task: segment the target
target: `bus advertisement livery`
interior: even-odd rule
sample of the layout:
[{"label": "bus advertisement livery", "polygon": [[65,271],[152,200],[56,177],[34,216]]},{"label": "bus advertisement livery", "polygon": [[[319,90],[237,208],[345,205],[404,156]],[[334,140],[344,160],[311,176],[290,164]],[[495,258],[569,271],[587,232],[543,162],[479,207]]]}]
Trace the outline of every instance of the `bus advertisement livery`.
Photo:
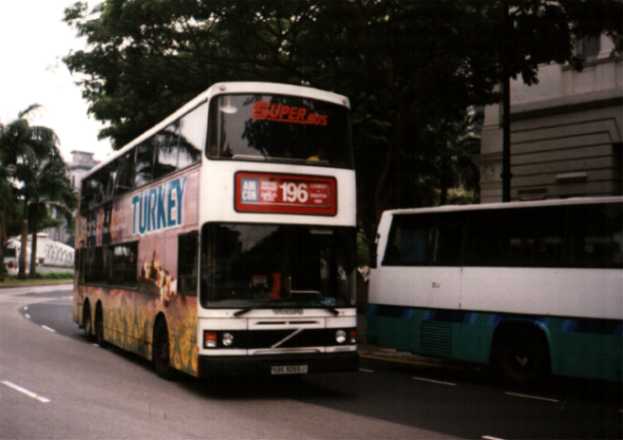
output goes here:
[{"label": "bus advertisement livery", "polygon": [[384,212],[378,228],[377,267],[371,273],[369,298],[368,339],[372,343],[429,356],[492,365],[507,379],[518,384],[535,381],[549,374],[615,381],[623,381],[623,197],[604,197],[396,210]]},{"label": "bus advertisement livery", "polygon": [[346,97],[312,88],[270,83],[217,83],[95,168],[83,179],[76,237],[76,273],[73,303],[73,320],[101,345],[111,344],[151,359],[158,374],[169,378],[175,369],[196,377],[233,373],[277,375],[356,370],[358,361],[355,298],[355,181],[350,130],[349,102]]}]

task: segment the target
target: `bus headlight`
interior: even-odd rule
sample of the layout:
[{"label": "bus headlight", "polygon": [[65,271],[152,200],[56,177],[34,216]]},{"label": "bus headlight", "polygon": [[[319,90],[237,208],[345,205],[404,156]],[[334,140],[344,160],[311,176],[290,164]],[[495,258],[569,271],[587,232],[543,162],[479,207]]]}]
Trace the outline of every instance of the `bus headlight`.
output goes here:
[{"label": "bus headlight", "polygon": [[234,335],[228,332],[226,332],[222,334],[222,344],[224,347],[228,347],[232,346],[234,341]]},{"label": "bus headlight", "polygon": [[343,344],[346,340],[347,335],[345,331],[343,330],[337,330],[335,334],[335,339],[338,344]]}]

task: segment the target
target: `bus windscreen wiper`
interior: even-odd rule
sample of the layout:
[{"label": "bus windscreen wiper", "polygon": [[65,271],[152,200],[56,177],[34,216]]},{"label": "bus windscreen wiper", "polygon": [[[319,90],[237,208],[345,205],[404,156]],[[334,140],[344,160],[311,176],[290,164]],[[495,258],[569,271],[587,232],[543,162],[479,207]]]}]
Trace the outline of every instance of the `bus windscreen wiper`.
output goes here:
[{"label": "bus windscreen wiper", "polygon": [[232,314],[236,317],[239,317],[255,309],[265,308],[274,302],[274,300],[269,300],[267,301],[258,303],[258,304],[251,306],[245,307],[237,311]]},{"label": "bus windscreen wiper", "polygon": [[[263,302],[256,305],[252,306],[245,307],[233,313],[234,317],[239,317],[244,315],[253,310],[258,309],[265,308],[274,302],[274,299],[269,301]],[[329,306],[321,306],[315,307],[310,308],[319,308],[328,311],[335,316],[339,316],[339,311],[335,307]]]}]

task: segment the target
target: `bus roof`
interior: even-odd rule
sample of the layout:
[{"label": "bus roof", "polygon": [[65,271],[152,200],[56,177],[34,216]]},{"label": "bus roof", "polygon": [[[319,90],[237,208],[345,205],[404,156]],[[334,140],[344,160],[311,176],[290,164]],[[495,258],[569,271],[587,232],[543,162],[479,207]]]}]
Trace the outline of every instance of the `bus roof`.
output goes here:
[{"label": "bus roof", "polygon": [[447,205],[435,207],[409,208],[389,210],[384,211],[383,214],[411,214],[430,213],[451,212],[504,209],[516,209],[534,207],[557,206],[574,205],[607,203],[623,203],[623,196],[605,196],[601,197],[577,197],[561,199],[551,199],[535,201],[519,201],[503,203],[493,203],[460,205]]},{"label": "bus roof", "polygon": [[350,100],[345,96],[323,90],[310,87],[270,82],[220,82],[214,84],[160,122],[125,145],[86,173],[82,179],[83,181],[90,176],[130,150],[135,146],[148,138],[209,99],[213,96],[226,93],[258,93],[291,95],[324,101],[350,108]]}]

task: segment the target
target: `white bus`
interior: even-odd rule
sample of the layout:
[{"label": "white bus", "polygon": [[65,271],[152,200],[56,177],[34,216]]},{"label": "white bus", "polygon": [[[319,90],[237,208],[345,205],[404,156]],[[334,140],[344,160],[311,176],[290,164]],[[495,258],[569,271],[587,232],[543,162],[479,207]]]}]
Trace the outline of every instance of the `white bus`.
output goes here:
[{"label": "white bus", "polygon": [[74,320],[101,344],[109,343],[151,359],[157,373],[168,378],[174,369],[200,378],[222,373],[303,374],[328,371],[349,371],[357,368],[354,253],[355,229],[355,178],[351,143],[349,102],[346,97],[318,89],[273,83],[217,83],[85,175],[82,181],[80,209],[77,225],[78,262],[73,307]]},{"label": "white bus", "polygon": [[623,197],[607,197],[395,210],[384,212],[378,228],[377,267],[371,273],[368,324],[369,342],[425,355],[493,365],[507,378],[516,382],[533,381],[549,372],[559,375],[622,381],[623,362]]},{"label": "white bus", "polygon": [[[63,271],[72,271],[74,264],[74,248],[63,243],[50,239],[48,233],[37,233],[37,254],[36,259],[37,265],[37,269],[44,272]],[[5,251],[4,263],[9,273],[15,275],[18,271],[18,264],[21,247],[21,241],[20,237],[12,237],[7,240]],[[27,245],[25,266],[27,273],[30,269],[31,243],[31,236],[29,233]]]}]

